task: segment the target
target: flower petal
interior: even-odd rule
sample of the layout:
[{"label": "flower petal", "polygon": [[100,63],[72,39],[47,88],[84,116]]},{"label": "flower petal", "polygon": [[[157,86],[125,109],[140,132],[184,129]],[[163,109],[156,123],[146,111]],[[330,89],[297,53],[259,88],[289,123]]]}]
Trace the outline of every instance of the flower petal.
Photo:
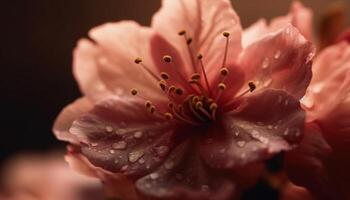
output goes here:
[{"label": "flower petal", "polygon": [[304,119],[305,115],[300,106],[299,101],[286,93],[282,91],[274,90],[267,90],[251,96],[245,99],[246,103],[241,104],[245,107],[229,114],[223,118],[221,123],[208,132],[201,144],[201,154],[208,165],[217,168],[230,168],[242,166],[253,162],[265,160],[282,151],[287,151],[292,149],[294,145],[300,141],[303,133]]},{"label": "flower petal", "polygon": [[[349,94],[350,86],[350,45],[345,42],[343,42],[330,47],[329,47],[320,53],[316,59],[313,68],[314,75],[306,94],[302,101],[307,109],[308,121],[312,121],[318,119],[329,118],[332,112],[338,114],[343,112],[346,113],[346,108],[350,107],[350,103],[346,106],[340,106],[341,102],[346,102],[346,95]],[[345,117],[343,121],[349,117]]]},{"label": "flower petal", "polygon": [[312,36],[313,13],[311,9],[304,7],[300,1],[294,1],[291,6],[289,14],[285,16],[275,17],[277,18],[272,19],[270,24],[268,25],[265,19],[262,19],[257,22],[244,31],[243,36],[243,47],[246,47],[262,38],[267,35],[266,34],[277,31],[285,27],[289,24],[291,24],[297,28],[306,39],[311,41],[313,39]]},{"label": "flower petal", "polygon": [[158,115],[148,112],[143,102],[137,99],[124,97],[116,97],[103,101],[96,105],[93,110],[77,119],[71,127],[70,132],[78,137],[82,143],[86,143],[81,148],[82,154],[88,158],[91,163],[97,166],[110,171],[122,173],[128,176],[135,177],[142,176],[159,165],[172,147],[173,143],[172,139],[175,129],[174,124],[162,117]]},{"label": "flower petal", "polygon": [[80,43],[75,51],[74,69],[75,75],[84,94],[95,97],[94,99],[101,100],[101,99],[94,96],[105,97],[104,92],[112,93],[119,95],[128,92],[133,88],[137,88],[144,93],[153,97],[161,95],[161,90],[157,87],[157,83],[141,66],[134,63],[135,57],[141,57],[144,63],[151,71],[155,71],[150,52],[150,39],[153,33],[149,28],[142,27],[135,22],[129,21],[121,21],[123,22],[105,24],[91,30],[89,35],[93,42],[84,40]]},{"label": "flower petal", "polygon": [[198,154],[196,145],[188,141],[181,144],[170,154],[165,162],[154,172],[140,179],[136,182],[136,186],[142,195],[159,199],[176,199],[211,200],[221,200],[228,199],[233,196],[234,188],[234,184],[227,178],[221,174],[216,173],[207,168],[201,160]]},{"label": "flower petal", "polygon": [[75,120],[82,114],[87,112],[92,109],[93,105],[93,104],[90,100],[85,97],[84,97],[77,100],[63,109],[55,121],[53,128],[53,131],[56,137],[60,140],[69,142],[73,144],[79,144],[78,138],[74,135],[69,132],[69,130],[74,120]]},{"label": "flower petal", "polygon": [[258,88],[271,88],[282,89],[292,94],[297,98],[301,98],[305,93],[305,91],[311,79],[311,67],[312,63],[311,61],[314,55],[314,49],[311,43],[305,40],[305,38],[299,33],[297,29],[290,25],[284,29],[274,34],[269,35],[247,47],[243,53],[241,59],[241,64],[245,71],[246,72],[247,80],[254,80]]},{"label": "flower petal", "polygon": [[[233,60],[236,58],[241,49],[241,28],[238,16],[237,15],[232,8],[230,2],[227,0],[162,0],[162,7],[155,15],[152,21],[152,27],[160,34],[180,52],[181,56],[184,61],[185,67],[191,68],[192,64],[191,58],[184,38],[178,35],[179,31],[186,30],[187,36],[193,39],[191,45],[194,57],[201,52],[205,58],[204,63],[207,69],[220,67],[224,55],[225,45],[226,44],[225,39],[221,34],[225,31],[231,33],[228,59]],[[222,51],[222,54],[217,53]],[[218,55],[216,57],[212,55]]]}]

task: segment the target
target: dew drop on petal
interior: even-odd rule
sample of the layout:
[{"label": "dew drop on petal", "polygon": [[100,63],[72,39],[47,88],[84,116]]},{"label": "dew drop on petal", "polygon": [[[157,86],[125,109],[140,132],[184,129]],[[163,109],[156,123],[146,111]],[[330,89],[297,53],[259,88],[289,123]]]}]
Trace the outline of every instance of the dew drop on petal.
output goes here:
[{"label": "dew drop on petal", "polygon": [[113,131],[113,127],[109,126],[106,126],[105,128],[106,132],[111,133]]},{"label": "dew drop on petal", "polygon": [[139,164],[144,164],[145,162],[144,158],[140,158],[138,161]]},{"label": "dew drop on petal", "polygon": [[260,66],[264,69],[267,69],[269,66],[269,58],[265,58],[263,61],[262,66]]},{"label": "dew drop on petal", "polygon": [[257,137],[258,139],[260,135],[258,131],[254,130],[251,132],[251,136],[256,139]]},{"label": "dew drop on petal", "polygon": [[118,164],[119,162],[118,158],[117,160],[116,158],[114,161],[114,164]]},{"label": "dew drop on petal", "polygon": [[244,147],[246,143],[245,141],[241,140],[242,141],[238,141],[237,144],[239,147]]},{"label": "dew drop on petal", "polygon": [[118,135],[122,136],[128,131],[126,129],[120,128],[122,129],[118,129],[114,132]]},{"label": "dew drop on petal", "polygon": [[171,170],[169,169],[172,169],[174,166],[174,162],[172,161],[167,161],[167,163],[166,161],[164,165],[165,169]]},{"label": "dew drop on petal", "polygon": [[92,148],[93,147],[97,147],[98,145],[98,143],[91,143]]},{"label": "dew drop on petal", "polygon": [[159,174],[157,173],[151,173],[150,176],[151,179],[155,180],[159,178]]},{"label": "dew drop on petal", "polygon": [[125,141],[121,141],[119,142],[113,143],[112,146],[113,149],[121,150],[126,148],[127,147],[127,143]]},{"label": "dew drop on petal", "polygon": [[162,157],[166,155],[168,153],[169,149],[169,147],[165,146],[160,146],[155,148],[157,154]]},{"label": "dew drop on petal", "polygon": [[289,133],[289,128],[286,128],[284,132],[283,133],[284,136],[287,136]]},{"label": "dew drop on petal", "polygon": [[141,158],[144,154],[144,152],[142,151],[137,151],[129,153],[129,161],[132,163],[134,163]]},{"label": "dew drop on petal", "polygon": [[275,53],[274,57],[275,59],[279,59],[281,55],[281,51],[279,50]]},{"label": "dew drop on petal", "polygon": [[138,139],[142,138],[143,134],[143,132],[139,131],[138,131],[134,133],[134,137]]},{"label": "dew drop on petal", "polygon": [[114,154],[115,152],[116,151],[112,149],[108,151],[111,153],[109,154]]}]

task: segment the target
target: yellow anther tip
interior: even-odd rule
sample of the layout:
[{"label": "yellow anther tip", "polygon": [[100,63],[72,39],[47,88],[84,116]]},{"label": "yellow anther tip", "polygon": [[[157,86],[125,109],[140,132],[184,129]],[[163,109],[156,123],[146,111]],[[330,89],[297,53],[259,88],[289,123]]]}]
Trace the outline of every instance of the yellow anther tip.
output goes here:
[{"label": "yellow anther tip", "polygon": [[136,94],[137,96],[138,92],[136,89],[132,89],[131,92],[131,94],[135,96]]},{"label": "yellow anther tip", "polygon": [[225,37],[229,37],[230,35],[230,33],[228,32],[223,32],[223,36]]},{"label": "yellow anther tip", "polygon": [[185,35],[186,33],[186,31],[184,30],[182,30],[178,32],[178,35]]},{"label": "yellow anther tip", "polygon": [[141,58],[137,58],[133,61],[137,64],[138,64],[142,62],[142,59]]},{"label": "yellow anther tip", "polygon": [[210,106],[210,109],[213,110],[218,108],[218,105],[216,103],[212,103]]},{"label": "yellow anther tip", "polygon": [[194,73],[193,75],[192,73],[191,80],[199,80],[200,78],[200,74],[198,73]]},{"label": "yellow anther tip", "polygon": [[221,90],[225,90],[226,89],[226,85],[224,83],[220,83],[218,86],[219,89]]},{"label": "yellow anther tip", "polygon": [[250,92],[253,92],[256,88],[256,86],[254,82],[249,82],[248,84]]},{"label": "yellow anther tip", "polygon": [[146,108],[150,108],[152,106],[152,102],[150,101],[146,101],[145,104]]},{"label": "yellow anther tip", "polygon": [[182,95],[183,94],[183,90],[181,88],[177,88],[176,87],[175,92],[177,95]]},{"label": "yellow anther tip", "polygon": [[197,59],[201,60],[203,57],[202,53],[201,55],[200,53],[197,57]]},{"label": "yellow anther tip", "polygon": [[224,67],[224,69],[223,67],[220,71],[220,74],[223,76],[227,76],[229,74],[229,70],[228,69]]},{"label": "yellow anther tip", "polygon": [[164,55],[166,56],[163,56],[163,60],[168,63],[170,63],[172,61],[172,57],[168,55]]},{"label": "yellow anther tip", "polygon": [[161,74],[162,79],[167,80],[169,79],[169,75],[167,73],[163,72]]},{"label": "yellow anther tip", "polygon": [[187,42],[188,45],[192,43],[193,39],[192,38],[188,38],[186,42]]},{"label": "yellow anther tip", "polygon": [[167,120],[169,120],[173,119],[173,115],[170,113],[165,113],[164,115]]}]

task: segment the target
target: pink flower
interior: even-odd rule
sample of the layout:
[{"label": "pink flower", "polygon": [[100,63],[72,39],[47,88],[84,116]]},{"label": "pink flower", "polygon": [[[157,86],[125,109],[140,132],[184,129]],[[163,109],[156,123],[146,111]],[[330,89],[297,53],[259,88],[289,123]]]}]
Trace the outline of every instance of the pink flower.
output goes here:
[{"label": "pink flower", "polygon": [[[85,96],[64,109],[56,121],[54,131],[58,139],[66,141],[73,145],[69,152],[70,163],[86,172],[103,180],[114,195],[126,199],[160,198],[165,199],[229,199],[236,195],[248,183],[247,177],[254,180],[261,171],[249,170],[254,173],[242,173],[242,169],[259,169],[259,162],[264,161],[281,152],[293,149],[300,141],[303,135],[305,115],[298,100],[303,97],[311,78],[311,67],[314,48],[295,27],[283,19],[273,28],[257,34],[263,28],[253,28],[252,36],[243,35],[239,19],[228,0],[163,0],[162,8],[154,15],[151,27],[142,27],[135,22],[127,21],[106,24],[91,30],[89,34],[90,39],[81,39],[74,53],[74,73]],[[298,18],[293,21],[295,25],[303,26]],[[303,9],[296,4],[295,9]]]},{"label": "pink flower", "polygon": [[[350,56],[350,45],[346,42],[340,42],[323,50],[316,58],[313,66],[314,76],[305,96],[302,101],[307,112],[307,120],[310,128],[306,131],[306,136],[300,147],[296,151],[290,154],[287,160],[287,164],[291,178],[298,184],[308,187],[319,199],[350,199],[350,193],[348,189],[350,183],[350,174],[348,170],[350,167],[349,155],[350,151]],[[301,170],[305,173],[300,174]]]},{"label": "pink flower", "polygon": [[104,199],[104,196],[101,183],[96,179],[90,178],[79,174],[70,169],[68,165],[64,161],[62,153],[50,153],[42,155],[34,154],[24,154],[13,158],[7,163],[1,173],[2,177],[1,184],[3,186],[0,190],[0,199],[5,200],[87,200],[100,200]]}]

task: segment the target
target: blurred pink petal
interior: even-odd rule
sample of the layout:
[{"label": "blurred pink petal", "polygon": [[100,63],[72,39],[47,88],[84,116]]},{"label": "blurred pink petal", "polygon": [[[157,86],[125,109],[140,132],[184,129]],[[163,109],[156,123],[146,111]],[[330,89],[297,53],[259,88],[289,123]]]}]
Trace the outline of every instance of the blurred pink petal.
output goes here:
[{"label": "blurred pink petal", "polygon": [[63,155],[56,153],[51,153],[49,154],[24,154],[13,158],[5,167],[2,173],[3,177],[2,183],[5,197],[12,200],[63,200],[61,199],[70,200],[103,200],[104,196],[101,183],[96,179],[87,177],[76,173],[64,162]]},{"label": "blurred pink petal", "polygon": [[270,24],[264,19],[259,20],[244,31],[243,36],[243,47],[246,47],[260,39],[270,33],[278,31],[278,30],[286,27],[286,25],[291,24],[297,28],[300,32],[307,40],[312,41],[313,39],[312,35],[313,31],[313,13],[310,9],[303,6],[301,2],[297,1],[294,1],[291,7],[288,15],[284,16],[277,17],[271,20]]}]

